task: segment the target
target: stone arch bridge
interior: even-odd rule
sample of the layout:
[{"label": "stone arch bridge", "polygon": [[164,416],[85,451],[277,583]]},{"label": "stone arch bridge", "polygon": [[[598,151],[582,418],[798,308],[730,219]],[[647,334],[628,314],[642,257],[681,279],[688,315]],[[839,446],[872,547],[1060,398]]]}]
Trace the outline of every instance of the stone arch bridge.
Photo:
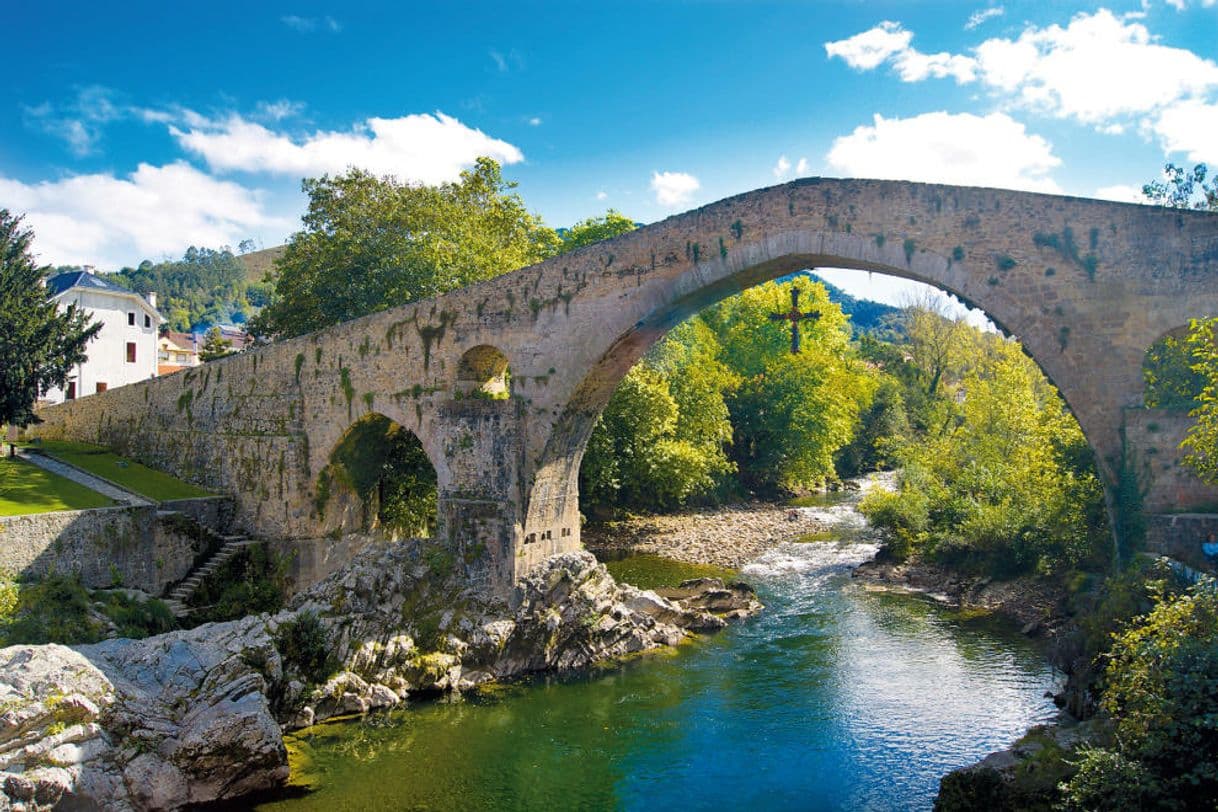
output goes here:
[{"label": "stone arch bridge", "polygon": [[[504,589],[545,556],[579,546],[578,469],[593,423],[623,375],[664,332],[695,312],[744,288],[805,268],[844,266],[931,283],[980,308],[1021,343],[1058,387],[1081,424],[1110,486],[1117,480],[1126,432],[1126,407],[1141,406],[1143,353],[1152,342],[1193,318],[1218,314],[1218,215],[1019,192],[887,181],[807,179],[739,195],[489,281],[182,372],[46,409],[40,434],[106,443],[155,466],[237,498],[239,521],[266,537],[290,539],[333,537],[356,529],[362,520],[356,497],[325,477],[331,455],[350,425],[372,412],[389,418],[418,435],[438,474],[440,536],[456,546],[472,575]],[[1214,494],[1168,471],[1155,487],[1176,490],[1165,499],[1207,500]]]}]

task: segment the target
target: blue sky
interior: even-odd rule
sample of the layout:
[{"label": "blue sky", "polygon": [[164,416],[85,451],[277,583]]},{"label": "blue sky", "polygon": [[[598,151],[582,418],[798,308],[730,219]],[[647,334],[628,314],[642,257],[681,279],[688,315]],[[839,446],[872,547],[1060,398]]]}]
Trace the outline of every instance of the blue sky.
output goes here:
[{"label": "blue sky", "polygon": [[104,270],[180,254],[189,245],[279,244],[297,227],[304,203],[298,181],[352,164],[424,183],[451,178],[481,153],[499,158],[530,207],[556,227],[613,207],[646,223],[739,192],[804,175],[894,177],[1128,199],[1168,161],[1218,164],[1218,1],[1150,0],[1143,2],[789,2],[439,3],[63,3],[12,4],[5,12],[6,46],[0,53],[0,207],[27,214],[43,262],[93,264]]}]

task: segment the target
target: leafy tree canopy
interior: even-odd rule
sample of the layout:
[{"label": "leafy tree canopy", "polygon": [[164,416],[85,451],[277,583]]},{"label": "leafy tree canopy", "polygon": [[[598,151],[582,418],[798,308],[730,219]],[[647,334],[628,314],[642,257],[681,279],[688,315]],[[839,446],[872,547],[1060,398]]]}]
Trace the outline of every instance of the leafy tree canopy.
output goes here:
[{"label": "leafy tree canopy", "polygon": [[86,359],[85,345],[100,331],[101,323],[90,324],[87,314],[71,305],[61,313],[42,282],[43,269],[35,265],[30,248],[33,237],[32,230],[21,228],[21,217],[12,215],[5,209],[0,209],[0,324],[4,325],[0,333],[0,423],[23,427],[36,420],[33,410],[37,397],[51,387],[63,387],[71,368]]},{"label": "leafy tree canopy", "polygon": [[566,252],[618,236],[636,229],[640,225],[615,210],[611,209],[603,216],[587,218],[566,229],[561,229],[557,232],[561,240],[560,252]]},{"label": "leafy tree canopy", "polygon": [[916,551],[959,569],[1001,576],[1030,572],[1059,573],[1084,564],[1103,566],[1109,553],[1101,490],[1082,431],[1051,385],[1016,343],[960,324],[960,356],[970,363],[947,369],[941,379],[942,395],[930,403],[924,431],[888,441],[888,454],[902,469],[898,493],[873,492],[863,501],[862,510],[886,533],[888,553],[900,559]]},{"label": "leafy tree canopy", "polygon": [[1168,207],[1201,210],[1218,211],[1218,176],[1207,180],[1208,170],[1206,164],[1197,164],[1190,172],[1169,162],[1164,169],[1164,177],[1143,185],[1142,194],[1152,203]]},{"label": "leafy tree canopy", "polygon": [[273,273],[275,290],[272,301],[250,324],[253,333],[291,337],[398,305],[426,298],[532,264],[556,253],[561,243],[556,233],[527,211],[513,184],[504,180],[497,162],[480,157],[473,169],[462,172],[459,181],[435,186],[411,184],[353,169],[340,176],[304,180],[303,189],[310,199],[302,230],[292,236]]}]

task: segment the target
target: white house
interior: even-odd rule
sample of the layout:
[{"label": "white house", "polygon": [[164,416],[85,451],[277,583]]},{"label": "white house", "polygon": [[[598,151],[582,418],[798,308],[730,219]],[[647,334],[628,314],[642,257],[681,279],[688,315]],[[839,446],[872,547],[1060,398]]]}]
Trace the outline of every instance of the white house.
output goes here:
[{"label": "white house", "polygon": [[71,372],[65,389],[51,389],[43,398],[54,404],[156,376],[158,360],[158,328],[162,320],[155,307],[155,293],[146,298],[107,281],[87,271],[60,273],[45,283],[61,310],[73,303],[88,313],[91,321],[100,321],[103,327],[86,348],[88,358]]}]

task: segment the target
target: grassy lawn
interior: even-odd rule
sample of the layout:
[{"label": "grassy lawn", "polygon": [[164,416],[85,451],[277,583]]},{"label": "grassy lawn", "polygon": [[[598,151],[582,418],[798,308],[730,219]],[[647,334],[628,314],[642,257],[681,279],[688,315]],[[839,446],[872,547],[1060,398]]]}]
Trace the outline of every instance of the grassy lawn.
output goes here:
[{"label": "grassy lawn", "polygon": [[0,516],[6,516],[110,506],[114,503],[104,496],[67,479],[43,470],[25,461],[0,457]]},{"label": "grassy lawn", "polygon": [[49,455],[115,483],[127,489],[156,501],[209,496],[208,492],[168,475],[148,468],[136,462],[128,460],[106,449],[88,444],[62,441],[45,441],[27,445],[31,448],[40,448]]}]

